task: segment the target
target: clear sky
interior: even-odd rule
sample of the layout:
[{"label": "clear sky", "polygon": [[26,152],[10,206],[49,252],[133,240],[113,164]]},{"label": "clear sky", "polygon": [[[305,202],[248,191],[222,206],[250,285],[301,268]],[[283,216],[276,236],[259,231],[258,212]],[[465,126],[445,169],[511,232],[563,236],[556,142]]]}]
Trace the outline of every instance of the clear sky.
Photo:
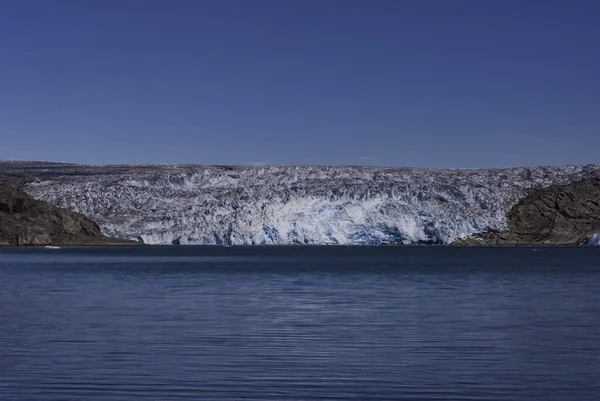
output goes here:
[{"label": "clear sky", "polygon": [[84,163],[321,164],[462,167],[600,163],[600,1],[566,0],[34,0],[0,0],[0,158],[66,161]]}]

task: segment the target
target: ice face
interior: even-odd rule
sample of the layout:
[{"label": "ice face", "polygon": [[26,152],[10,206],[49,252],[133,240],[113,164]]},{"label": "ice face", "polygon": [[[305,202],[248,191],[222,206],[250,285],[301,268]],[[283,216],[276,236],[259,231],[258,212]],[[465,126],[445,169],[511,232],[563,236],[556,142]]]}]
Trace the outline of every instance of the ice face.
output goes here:
[{"label": "ice face", "polygon": [[588,245],[600,246],[600,233],[596,233],[588,236],[584,239],[583,244]]},{"label": "ice face", "polygon": [[[105,235],[139,240],[151,244],[318,244],[447,243],[459,237],[490,229],[502,230],[506,228],[505,214],[529,189],[572,182],[598,174],[598,165],[578,166],[528,167],[500,169],[436,169],[318,166],[186,166],[177,165],[107,166],[58,165],[49,164],[45,169],[42,181],[29,184],[25,190],[35,197],[86,215],[97,221]],[[40,171],[40,166],[26,165],[21,171]]]}]

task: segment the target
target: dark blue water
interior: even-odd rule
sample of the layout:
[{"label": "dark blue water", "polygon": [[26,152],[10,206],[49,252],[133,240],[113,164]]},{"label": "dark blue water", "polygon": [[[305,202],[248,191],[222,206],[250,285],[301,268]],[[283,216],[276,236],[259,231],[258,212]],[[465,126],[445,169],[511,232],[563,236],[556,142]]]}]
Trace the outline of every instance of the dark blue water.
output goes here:
[{"label": "dark blue water", "polygon": [[386,247],[141,247],[127,248],[0,249],[0,399],[7,400],[317,400],[600,400],[600,248]]}]

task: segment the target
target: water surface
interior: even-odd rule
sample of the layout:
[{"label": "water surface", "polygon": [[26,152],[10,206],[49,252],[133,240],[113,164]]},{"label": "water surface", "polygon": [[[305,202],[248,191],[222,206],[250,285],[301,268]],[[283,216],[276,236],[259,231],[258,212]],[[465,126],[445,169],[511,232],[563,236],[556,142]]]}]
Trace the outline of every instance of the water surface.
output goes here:
[{"label": "water surface", "polygon": [[53,250],[38,248],[0,248],[0,399],[15,400],[305,400],[600,400],[600,247],[233,247],[96,247]]}]

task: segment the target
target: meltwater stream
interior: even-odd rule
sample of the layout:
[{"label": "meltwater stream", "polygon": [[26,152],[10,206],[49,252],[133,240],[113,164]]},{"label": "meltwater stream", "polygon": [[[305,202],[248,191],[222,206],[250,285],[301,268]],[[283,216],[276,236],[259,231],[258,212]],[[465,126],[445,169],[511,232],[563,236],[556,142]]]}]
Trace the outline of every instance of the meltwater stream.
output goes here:
[{"label": "meltwater stream", "polygon": [[566,247],[298,247],[176,247],[64,248],[56,250],[37,248],[0,248],[0,399],[5,400],[416,400],[600,400],[600,248]]}]

